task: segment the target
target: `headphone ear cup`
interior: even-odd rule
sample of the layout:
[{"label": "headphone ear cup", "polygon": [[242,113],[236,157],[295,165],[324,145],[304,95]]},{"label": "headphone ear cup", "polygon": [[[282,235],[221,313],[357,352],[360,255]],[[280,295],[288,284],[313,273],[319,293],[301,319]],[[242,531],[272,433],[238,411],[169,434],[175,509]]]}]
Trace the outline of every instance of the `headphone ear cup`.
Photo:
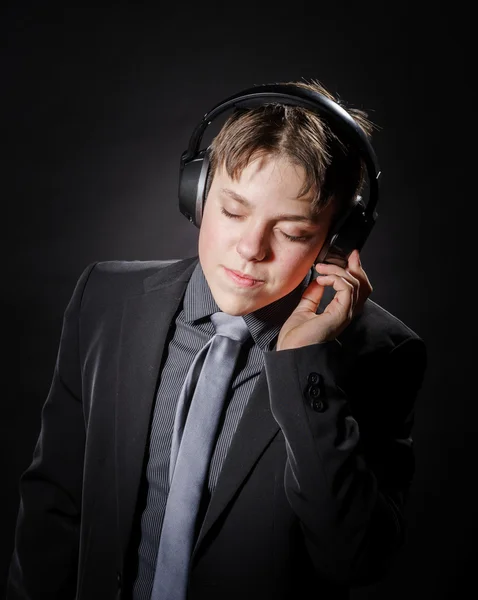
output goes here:
[{"label": "headphone ear cup", "polygon": [[187,161],[184,160],[184,152],[181,158],[178,195],[179,199],[179,207],[182,214],[192,222],[195,226],[199,228],[201,224],[204,204],[204,197],[208,178],[209,168],[209,156],[208,149],[203,149],[191,159]]},{"label": "headphone ear cup", "polygon": [[371,231],[376,221],[376,213],[373,215],[367,215],[365,209],[366,208],[360,196],[358,196],[352,206],[336,224],[332,229],[323,245],[319,254],[316,259],[314,264],[321,263],[335,264],[341,267],[346,267],[348,263],[348,258],[354,249],[361,250]]}]

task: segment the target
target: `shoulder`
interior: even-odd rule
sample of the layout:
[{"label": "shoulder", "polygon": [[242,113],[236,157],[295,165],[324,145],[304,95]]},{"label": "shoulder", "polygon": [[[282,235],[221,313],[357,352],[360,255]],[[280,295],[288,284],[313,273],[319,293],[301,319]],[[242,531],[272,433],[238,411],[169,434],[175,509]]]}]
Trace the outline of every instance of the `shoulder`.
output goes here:
[{"label": "shoulder", "polygon": [[[344,360],[348,368],[354,372],[358,371],[373,373],[375,378],[387,379],[390,385],[400,380],[416,379],[415,387],[419,385],[427,364],[427,351],[425,342],[419,335],[400,319],[375,302],[367,299],[361,314],[356,317],[338,338],[344,352]],[[366,384],[370,386],[370,378]]]},{"label": "shoulder", "polygon": [[366,365],[373,367],[375,372],[381,366],[393,364],[402,369],[406,364],[420,372],[424,371],[427,361],[427,354],[425,342],[419,335],[400,319],[372,300],[367,299],[362,311],[340,335],[338,339],[344,352],[344,358],[350,368],[360,368]]},{"label": "shoulder", "polygon": [[163,280],[167,283],[173,281],[184,273],[198,258],[194,258],[178,259],[138,261],[105,261],[90,263],[84,270],[77,281],[74,294],[82,305],[91,304],[108,304],[122,301],[130,297],[144,294],[149,280]]},{"label": "shoulder", "polygon": [[364,349],[390,351],[406,342],[412,342],[420,345],[423,341],[419,335],[400,319],[372,300],[368,299],[367,300],[362,311],[350,324],[342,333],[339,340],[344,347],[356,347]]}]

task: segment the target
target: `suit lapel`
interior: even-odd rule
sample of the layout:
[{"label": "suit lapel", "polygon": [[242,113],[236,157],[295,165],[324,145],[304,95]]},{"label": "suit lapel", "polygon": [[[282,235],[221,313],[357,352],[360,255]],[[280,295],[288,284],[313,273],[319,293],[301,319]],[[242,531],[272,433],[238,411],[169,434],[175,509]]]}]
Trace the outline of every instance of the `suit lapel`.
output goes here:
[{"label": "suit lapel", "polygon": [[270,410],[268,386],[265,369],[263,367],[235,433],[210,501],[193,553],[192,561],[208,532],[227,506],[233,499],[234,495],[269,443],[280,429]]},{"label": "suit lapel", "polygon": [[146,294],[129,298],[124,305],[121,328],[120,349],[117,378],[116,422],[116,443],[117,493],[119,509],[119,523],[121,547],[126,547],[129,537],[136,503],[153,404],[166,339],[171,322],[177,310],[197,260],[188,259],[162,268],[151,278],[145,280]]}]

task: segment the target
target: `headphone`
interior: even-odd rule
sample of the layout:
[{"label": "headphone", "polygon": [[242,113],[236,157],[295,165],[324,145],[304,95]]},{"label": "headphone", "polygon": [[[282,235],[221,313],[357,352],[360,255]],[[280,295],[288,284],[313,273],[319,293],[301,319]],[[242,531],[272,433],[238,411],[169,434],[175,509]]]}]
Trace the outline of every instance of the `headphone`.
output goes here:
[{"label": "headphone", "polygon": [[332,228],[315,261],[331,263],[343,267],[347,266],[348,257],[355,248],[361,250],[375,223],[377,216],[376,208],[378,201],[378,181],[380,172],[374,151],[365,133],[346,110],[337,103],[317,92],[291,84],[265,84],[246,89],[231,96],[219,103],[206,113],[193,132],[187,149],[181,154],[179,185],[179,206],[181,213],[199,228],[202,220],[206,188],[209,171],[209,148],[199,149],[204,132],[214,119],[230,108],[254,108],[265,104],[274,103],[305,108],[325,118],[333,131],[356,148],[367,169],[369,184],[368,203],[364,203],[362,197],[358,195],[354,199],[351,206]]}]

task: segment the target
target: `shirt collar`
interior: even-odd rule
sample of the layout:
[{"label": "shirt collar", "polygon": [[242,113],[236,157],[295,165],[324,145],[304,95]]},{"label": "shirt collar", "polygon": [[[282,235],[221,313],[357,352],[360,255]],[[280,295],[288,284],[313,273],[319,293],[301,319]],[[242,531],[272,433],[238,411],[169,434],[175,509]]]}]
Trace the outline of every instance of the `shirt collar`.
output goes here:
[{"label": "shirt collar", "polygon": [[[243,316],[255,342],[264,351],[271,350],[283,324],[297,306],[312,277],[312,269],[309,270],[305,277],[299,285],[287,295],[270,304]],[[192,323],[221,310],[215,300],[206,279],[199,260],[188,283],[185,293],[183,306],[185,322]]]}]

